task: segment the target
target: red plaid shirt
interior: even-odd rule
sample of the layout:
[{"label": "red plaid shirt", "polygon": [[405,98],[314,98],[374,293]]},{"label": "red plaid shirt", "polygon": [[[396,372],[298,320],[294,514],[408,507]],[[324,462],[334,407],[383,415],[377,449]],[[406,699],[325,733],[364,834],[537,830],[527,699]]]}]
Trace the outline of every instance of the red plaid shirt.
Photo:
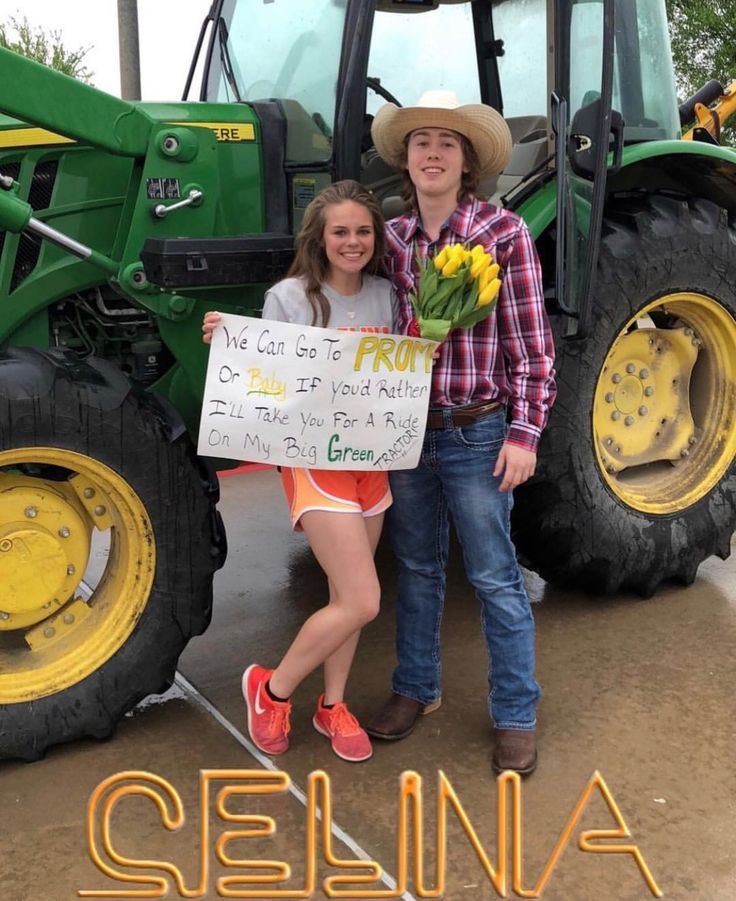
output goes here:
[{"label": "red plaid shirt", "polygon": [[472,246],[480,242],[501,266],[502,286],[495,311],[471,329],[455,329],[439,347],[440,355],[434,366],[430,403],[431,407],[456,406],[496,399],[510,405],[512,417],[507,441],[535,452],[555,396],[553,339],[544,306],[540,267],[533,240],[524,222],[516,214],[472,198],[460,204],[441,229],[438,241],[431,242],[422,227],[418,212],[414,211],[389,221],[386,226],[387,246],[386,269],[397,290],[400,310],[397,332],[406,334],[415,315],[408,296],[415,290],[419,272],[416,257],[417,247],[421,256],[433,255],[447,245],[459,242]]}]

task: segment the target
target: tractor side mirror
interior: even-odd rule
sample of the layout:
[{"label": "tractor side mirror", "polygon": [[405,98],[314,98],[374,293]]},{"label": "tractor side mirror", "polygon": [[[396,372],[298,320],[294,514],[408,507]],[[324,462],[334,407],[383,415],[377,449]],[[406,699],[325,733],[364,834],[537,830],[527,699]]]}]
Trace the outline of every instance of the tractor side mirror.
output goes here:
[{"label": "tractor side mirror", "polygon": [[[577,110],[571,124],[567,142],[567,152],[571,167],[575,175],[591,180],[595,175],[596,161],[596,143],[602,111],[602,99],[598,96]],[[613,149],[613,162],[608,171],[612,174],[620,169],[624,143],[624,121],[622,116],[617,110],[611,110],[609,149]]]}]

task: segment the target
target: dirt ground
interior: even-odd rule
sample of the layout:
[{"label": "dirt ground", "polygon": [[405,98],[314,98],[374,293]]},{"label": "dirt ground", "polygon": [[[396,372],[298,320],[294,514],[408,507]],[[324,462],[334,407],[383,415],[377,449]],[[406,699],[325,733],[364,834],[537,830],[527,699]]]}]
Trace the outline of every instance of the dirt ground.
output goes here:
[{"label": "dirt ground", "polygon": [[[736,558],[707,560],[690,588],[666,585],[647,601],[627,594],[604,600],[554,588],[527,573],[538,630],[538,677],[545,693],[539,710],[539,768],[521,787],[517,837],[522,842],[515,880],[511,788],[506,820],[498,824],[500,789],[490,770],[491,734],[485,699],[486,663],[477,606],[456,554],[451,563],[443,637],[443,705],[401,743],[376,743],[373,759],[357,766],[340,761],[310,723],[320,685],[318,673],[308,679],[294,698],[292,747],[284,757],[268,760],[247,739],[239,676],[249,663],[274,664],[305,617],[323,602],[324,583],[301,535],[291,533],[274,471],[223,478],[222,512],[229,534],[230,558],[217,578],[214,618],[206,634],[190,643],[181,660],[176,684],[165,696],[150,698],[124,719],[113,740],[85,741],[54,749],[38,764],[0,764],[1,896],[9,901],[72,901],[82,890],[87,897],[301,897],[326,898],[325,878],[342,876],[343,897],[431,897],[465,900],[540,896],[547,901],[642,901],[660,891],[672,901],[732,901],[736,896],[736,655]],[[394,565],[386,545],[378,553],[384,591],[383,612],[364,632],[349,687],[350,707],[366,718],[386,697],[392,669]],[[422,825],[424,838],[400,841],[401,778],[424,803],[405,819],[410,837]],[[437,866],[438,798],[442,784],[457,803],[447,803],[444,865]],[[311,797],[324,808],[328,783],[332,815],[321,821],[309,811]],[[593,829],[589,841],[620,853],[598,853],[578,847],[581,834]],[[178,798],[184,821],[180,829],[167,829],[161,819],[166,810],[176,826]],[[573,823],[570,818],[588,786],[590,794]],[[250,829],[252,834],[225,842],[226,834]],[[423,848],[423,870],[415,872],[417,846]],[[556,845],[569,822],[570,841]],[[92,861],[90,845],[97,850],[103,870]],[[350,875],[349,862],[365,862]],[[108,843],[99,830],[109,822]]]}]

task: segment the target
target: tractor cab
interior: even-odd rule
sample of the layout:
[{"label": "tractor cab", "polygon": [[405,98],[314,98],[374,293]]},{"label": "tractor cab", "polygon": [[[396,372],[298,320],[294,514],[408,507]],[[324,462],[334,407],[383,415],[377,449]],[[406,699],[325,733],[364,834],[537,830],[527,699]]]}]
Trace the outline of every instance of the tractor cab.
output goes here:
[{"label": "tractor cab", "polygon": [[574,314],[582,307],[594,265],[607,170],[619,163],[624,144],[680,138],[680,132],[664,0],[318,0],[300,4],[287,1],[221,0],[215,6],[202,80],[200,100],[250,103],[260,116],[263,146],[265,202],[270,231],[294,233],[299,227],[304,208],[320,189],[336,178],[358,178],[378,195],[388,218],[404,210],[399,195],[400,176],[379,158],[369,136],[372,117],[384,102],[411,106],[427,88],[449,88],[465,103],[488,103],[505,115],[513,137],[513,151],[505,171],[481,184],[481,195],[498,205],[517,210],[556,176],[558,232],[566,234],[566,242],[558,242],[555,295],[562,309]]},{"label": "tractor cab", "polygon": [[[410,106],[429,87],[452,89],[464,103],[489,103],[507,117],[515,147],[508,166],[498,179],[483,188],[489,198],[515,206],[520,185],[543,177],[553,164],[554,97],[566,104],[566,126],[580,110],[587,111],[585,125],[595,125],[608,104],[600,105],[604,75],[611,81],[610,105],[622,118],[624,143],[675,138],[680,136],[664,0],[460,0],[317,0],[296,6],[286,0],[265,3],[248,0],[221,0],[215,14],[199,99],[272,106],[263,123],[264,138],[281,143],[285,171],[292,182],[289,193],[294,210],[306,199],[305,170],[319,183],[319,173],[361,178],[387,197],[392,189],[391,175],[377,163],[370,139],[370,120],[384,102]],[[591,149],[583,139],[570,152],[588,154]],[[615,7],[616,27],[608,30],[607,16],[613,17]]]}]

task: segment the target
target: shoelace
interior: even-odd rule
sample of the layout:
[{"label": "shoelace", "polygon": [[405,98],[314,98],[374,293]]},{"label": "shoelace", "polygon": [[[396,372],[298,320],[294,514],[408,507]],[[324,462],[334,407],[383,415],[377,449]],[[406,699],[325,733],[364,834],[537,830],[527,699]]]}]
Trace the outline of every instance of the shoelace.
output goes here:
[{"label": "shoelace", "polygon": [[269,730],[272,735],[282,734],[287,735],[290,729],[290,719],[291,705],[277,705],[272,708],[269,723]]},{"label": "shoelace", "polygon": [[330,725],[333,731],[346,736],[357,734],[362,730],[357,720],[344,703],[337,703],[330,712]]}]

